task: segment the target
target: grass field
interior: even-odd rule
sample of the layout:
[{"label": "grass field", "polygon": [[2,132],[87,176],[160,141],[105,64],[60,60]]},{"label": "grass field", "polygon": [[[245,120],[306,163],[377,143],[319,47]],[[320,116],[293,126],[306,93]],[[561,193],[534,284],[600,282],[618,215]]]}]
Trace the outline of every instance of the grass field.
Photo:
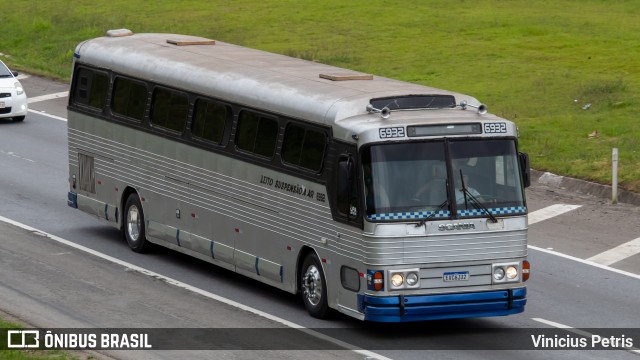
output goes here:
[{"label": "grass field", "polygon": [[11,55],[2,59],[15,68],[64,80],[69,79],[73,49],[82,40],[103,35],[107,29],[128,28],[136,32],[167,32],[192,34],[408,81],[470,94],[488,105],[489,111],[515,121],[520,129],[522,150],[530,153],[533,168],[603,183],[611,183],[611,148],[619,148],[621,187],[640,193],[640,121],[636,107],[640,102],[640,1],[558,0],[435,1],[354,0],[296,1],[215,0],[167,1],[113,0],[108,2],[55,0],[1,1],[12,11],[4,13],[0,26],[0,52]]}]

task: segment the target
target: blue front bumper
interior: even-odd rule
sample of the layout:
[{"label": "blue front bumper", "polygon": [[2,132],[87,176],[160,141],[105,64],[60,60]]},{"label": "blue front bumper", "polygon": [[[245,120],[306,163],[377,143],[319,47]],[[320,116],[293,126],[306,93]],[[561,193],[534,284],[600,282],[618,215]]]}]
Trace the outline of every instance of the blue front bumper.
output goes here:
[{"label": "blue front bumper", "polygon": [[526,288],[458,294],[400,296],[381,297],[368,295],[358,295],[359,310],[365,314],[365,320],[379,322],[405,322],[477,317],[504,316],[523,312],[526,302]]}]

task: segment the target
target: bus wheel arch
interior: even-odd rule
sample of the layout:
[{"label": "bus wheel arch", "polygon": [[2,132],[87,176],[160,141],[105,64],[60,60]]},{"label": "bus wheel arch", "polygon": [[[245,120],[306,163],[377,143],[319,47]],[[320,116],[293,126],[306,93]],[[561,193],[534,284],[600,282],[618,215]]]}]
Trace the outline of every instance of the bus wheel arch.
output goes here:
[{"label": "bus wheel arch", "polygon": [[122,227],[123,235],[129,246],[134,251],[140,253],[146,252],[149,249],[150,245],[146,238],[146,224],[142,204],[138,194],[133,188],[127,188],[123,194],[123,200],[124,202],[122,214]]},{"label": "bus wheel arch", "polygon": [[306,246],[301,250],[298,262],[298,291],[309,314],[314,317],[322,319],[327,317],[329,313],[326,278],[320,259],[315,251],[309,247]]}]

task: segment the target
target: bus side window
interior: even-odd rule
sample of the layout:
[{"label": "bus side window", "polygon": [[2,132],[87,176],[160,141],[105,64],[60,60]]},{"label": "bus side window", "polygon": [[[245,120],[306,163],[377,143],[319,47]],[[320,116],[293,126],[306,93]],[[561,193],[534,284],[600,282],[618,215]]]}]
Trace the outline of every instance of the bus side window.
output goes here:
[{"label": "bus side window", "polygon": [[284,141],[282,148],[282,158],[284,162],[317,172],[321,170],[326,146],[326,136],[322,132],[310,129],[306,129],[300,125],[294,124],[290,124],[286,127]]},{"label": "bus side window", "polygon": [[236,144],[239,149],[251,152],[257,155],[263,156],[271,159],[275,151],[278,132],[278,122],[274,119],[265,117],[249,111],[242,110],[238,118],[238,123],[236,133]]},{"label": "bus side window", "polygon": [[147,91],[146,86],[142,83],[121,77],[117,77],[114,84],[112,107],[112,111],[117,114],[138,120],[142,120],[143,119],[147,98]]},{"label": "bus side window", "polygon": [[186,123],[189,105],[187,96],[184,94],[162,88],[155,88],[152,99],[151,116],[151,120],[153,124],[182,133]]},{"label": "bus side window", "polygon": [[79,104],[87,105],[96,109],[103,110],[105,106],[109,83],[107,74],[84,68],[79,68],[74,81],[75,83],[75,90],[73,98],[73,102]]},{"label": "bus side window", "polygon": [[194,118],[192,126],[192,134],[196,137],[219,144],[222,142],[224,132],[225,124],[229,111],[224,105],[208,101],[202,99],[198,99],[195,104]]},{"label": "bus side window", "polygon": [[337,189],[337,206],[338,210],[341,214],[346,215],[348,220],[357,219],[359,214],[357,200],[355,169],[355,165],[351,156],[345,155],[341,155],[338,162]]}]

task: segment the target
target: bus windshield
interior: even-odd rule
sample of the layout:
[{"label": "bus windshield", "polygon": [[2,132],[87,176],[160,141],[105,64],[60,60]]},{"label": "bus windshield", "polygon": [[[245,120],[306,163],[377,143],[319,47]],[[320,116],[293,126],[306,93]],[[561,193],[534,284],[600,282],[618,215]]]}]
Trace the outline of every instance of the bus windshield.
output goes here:
[{"label": "bus windshield", "polygon": [[515,140],[509,139],[462,139],[415,143],[380,144],[371,146],[363,151],[362,159],[365,187],[366,216],[369,221],[397,221],[417,219],[484,217],[526,214],[526,209]]}]

